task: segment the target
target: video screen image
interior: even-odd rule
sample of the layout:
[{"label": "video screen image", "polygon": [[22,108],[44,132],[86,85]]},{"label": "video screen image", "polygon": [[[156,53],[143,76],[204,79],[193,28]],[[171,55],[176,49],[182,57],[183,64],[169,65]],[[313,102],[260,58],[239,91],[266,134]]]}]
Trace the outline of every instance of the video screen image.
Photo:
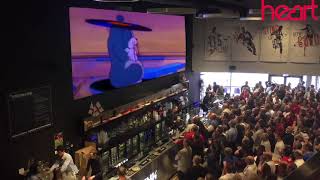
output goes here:
[{"label": "video screen image", "polygon": [[125,87],[153,79],[182,71],[185,69],[186,55],[185,20],[183,16],[177,16],[118,11],[110,10],[73,7],[69,9],[72,63],[73,93],[74,99],[78,99],[102,93],[106,93],[113,89]]}]

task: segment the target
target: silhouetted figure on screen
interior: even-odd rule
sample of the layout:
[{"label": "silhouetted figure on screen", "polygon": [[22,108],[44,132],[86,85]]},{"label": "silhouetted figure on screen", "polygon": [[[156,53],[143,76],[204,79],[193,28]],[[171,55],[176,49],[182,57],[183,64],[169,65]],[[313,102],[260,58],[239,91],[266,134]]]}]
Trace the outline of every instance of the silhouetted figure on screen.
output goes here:
[{"label": "silhouetted figure on screen", "polygon": [[[141,63],[137,59],[137,40],[134,36],[131,30],[124,28],[111,27],[109,36],[108,41],[108,51],[111,58],[111,63],[110,78],[111,84],[115,87],[123,87],[134,84],[140,82],[143,76],[143,67]],[[115,18],[120,22],[124,22],[124,16],[119,15]]]}]

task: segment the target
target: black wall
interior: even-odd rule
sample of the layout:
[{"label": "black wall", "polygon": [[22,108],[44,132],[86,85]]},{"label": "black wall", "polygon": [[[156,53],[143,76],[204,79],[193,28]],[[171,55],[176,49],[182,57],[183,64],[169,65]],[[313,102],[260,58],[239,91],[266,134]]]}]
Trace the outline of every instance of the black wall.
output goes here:
[{"label": "black wall", "polygon": [[[11,21],[9,31],[9,43],[6,45],[15,52],[10,54],[10,59],[1,61],[2,73],[5,73],[3,83],[0,87],[1,98],[0,109],[1,117],[0,132],[1,152],[4,158],[4,175],[15,176],[9,179],[17,179],[18,168],[25,167],[27,161],[30,156],[34,156],[39,159],[49,160],[53,157],[54,149],[53,134],[62,131],[64,135],[64,140],[73,143],[76,150],[82,146],[81,131],[81,122],[82,118],[87,116],[88,109],[91,101],[99,100],[105,109],[111,108],[137,99],[146,96],[177,83],[179,79],[177,74],[168,76],[123,89],[119,89],[99,95],[74,101],[72,95],[71,61],[69,31],[68,6],[79,6],[86,7],[109,8],[100,4],[89,1],[76,4],[69,1],[53,0],[35,0],[31,1],[24,1],[9,7]],[[38,87],[44,84],[51,84],[53,88],[53,98],[54,126],[29,135],[12,140],[9,139],[8,132],[8,119],[6,94],[13,91],[21,90]]]}]

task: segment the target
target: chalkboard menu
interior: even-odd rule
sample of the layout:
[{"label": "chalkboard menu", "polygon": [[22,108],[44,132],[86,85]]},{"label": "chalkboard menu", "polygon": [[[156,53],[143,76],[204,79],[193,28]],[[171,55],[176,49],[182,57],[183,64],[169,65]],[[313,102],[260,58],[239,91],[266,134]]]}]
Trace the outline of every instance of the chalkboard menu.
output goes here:
[{"label": "chalkboard menu", "polygon": [[27,134],[50,126],[52,125],[52,91],[50,86],[43,87],[16,92],[10,93],[8,97],[9,116],[10,132],[11,138],[13,138]]}]

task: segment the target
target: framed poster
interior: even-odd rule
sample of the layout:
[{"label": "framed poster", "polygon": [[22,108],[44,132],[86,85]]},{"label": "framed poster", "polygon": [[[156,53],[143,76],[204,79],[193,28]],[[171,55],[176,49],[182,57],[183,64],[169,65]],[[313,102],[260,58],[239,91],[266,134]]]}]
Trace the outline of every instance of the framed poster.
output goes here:
[{"label": "framed poster", "polygon": [[320,61],[320,24],[317,22],[294,22],[296,23],[292,23],[291,27],[290,38],[290,48],[289,59],[291,62],[304,63],[319,63]]},{"label": "framed poster", "polygon": [[257,61],[259,60],[260,52],[260,28],[262,24],[261,22],[247,21],[236,21],[233,23],[234,25],[232,37],[232,61]]},{"label": "framed poster", "polygon": [[206,23],[205,33],[205,37],[204,41],[205,45],[205,50],[204,55],[205,53],[205,60],[212,61],[230,61],[231,59],[231,52],[232,30],[232,20],[211,20]]},{"label": "framed poster", "polygon": [[260,60],[262,61],[269,62],[286,62],[288,59],[288,53],[289,47],[288,49],[289,41],[289,35],[290,23],[288,22],[283,22],[285,21],[279,22],[276,21],[272,22],[265,22],[262,24],[261,37],[261,56]]}]

